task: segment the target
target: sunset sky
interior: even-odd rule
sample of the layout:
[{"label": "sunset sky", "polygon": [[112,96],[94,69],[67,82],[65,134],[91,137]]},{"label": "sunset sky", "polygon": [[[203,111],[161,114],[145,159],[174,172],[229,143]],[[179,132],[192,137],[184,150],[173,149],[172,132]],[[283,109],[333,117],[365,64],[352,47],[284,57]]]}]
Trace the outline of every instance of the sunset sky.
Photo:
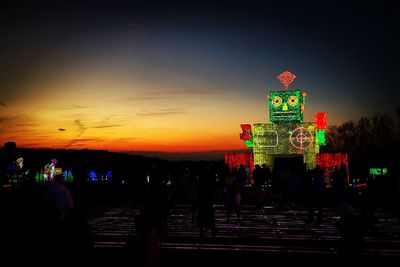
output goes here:
[{"label": "sunset sky", "polygon": [[325,1],[311,2],[297,1],[292,4],[265,4],[250,2],[243,4],[192,2],[177,2],[165,4],[147,2],[95,1],[84,4],[59,3],[47,4],[36,1],[28,5],[5,6],[1,13],[0,76],[0,143],[15,141],[18,147],[30,147],[106,149],[112,151],[147,151],[180,152],[244,149],[246,145],[239,139],[240,123],[268,122],[268,110],[265,99],[268,91],[283,89],[276,76],[288,69],[298,77],[289,88],[304,90],[308,95],[304,121],[313,121],[315,112],[323,111],[328,113],[328,124],[337,124],[377,113],[394,114],[398,101],[399,67],[399,31],[397,21],[399,9],[391,2],[382,1],[360,5],[354,2],[335,4]]}]

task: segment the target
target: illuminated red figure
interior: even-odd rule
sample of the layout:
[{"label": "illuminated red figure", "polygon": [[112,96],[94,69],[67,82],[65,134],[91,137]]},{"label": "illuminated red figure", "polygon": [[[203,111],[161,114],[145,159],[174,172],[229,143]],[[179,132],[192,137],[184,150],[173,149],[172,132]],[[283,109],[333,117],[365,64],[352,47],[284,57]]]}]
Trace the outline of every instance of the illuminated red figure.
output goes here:
[{"label": "illuminated red figure", "polygon": [[295,80],[296,76],[292,73],[288,71],[286,71],[277,76],[277,78],[285,88],[285,90],[287,90],[289,85]]},{"label": "illuminated red figure", "polygon": [[243,140],[251,140],[252,138],[251,129],[251,125],[249,124],[241,124],[242,132],[240,135],[240,139]]}]

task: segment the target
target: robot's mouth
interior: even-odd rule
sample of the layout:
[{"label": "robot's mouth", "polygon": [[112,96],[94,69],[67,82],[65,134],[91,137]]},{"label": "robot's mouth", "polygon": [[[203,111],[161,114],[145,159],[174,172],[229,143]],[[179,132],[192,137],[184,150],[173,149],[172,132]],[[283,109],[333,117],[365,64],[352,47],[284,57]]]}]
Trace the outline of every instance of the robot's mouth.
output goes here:
[{"label": "robot's mouth", "polygon": [[288,118],[297,117],[299,115],[298,112],[274,112],[273,117],[276,118]]}]

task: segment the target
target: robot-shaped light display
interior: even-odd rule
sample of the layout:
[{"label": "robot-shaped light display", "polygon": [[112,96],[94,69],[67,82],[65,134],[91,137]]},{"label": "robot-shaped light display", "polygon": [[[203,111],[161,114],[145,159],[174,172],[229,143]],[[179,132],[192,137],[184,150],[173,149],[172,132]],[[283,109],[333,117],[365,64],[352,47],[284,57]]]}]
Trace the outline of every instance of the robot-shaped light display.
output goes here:
[{"label": "robot-shaped light display", "polygon": [[241,124],[242,130],[241,139],[245,141],[247,146],[253,149],[254,164],[262,165],[263,163],[273,168],[275,158],[289,157],[299,155],[303,155],[303,161],[307,164],[307,168],[314,168],[316,164],[316,156],[319,152],[320,145],[325,145],[326,113],[316,113],[315,122],[303,122],[303,116],[306,94],[298,90],[287,90],[290,83],[297,77],[291,73],[287,71],[277,77],[285,87],[285,91],[270,91],[268,95],[268,106],[270,111],[269,116],[271,123],[256,123],[252,128],[250,124]]}]

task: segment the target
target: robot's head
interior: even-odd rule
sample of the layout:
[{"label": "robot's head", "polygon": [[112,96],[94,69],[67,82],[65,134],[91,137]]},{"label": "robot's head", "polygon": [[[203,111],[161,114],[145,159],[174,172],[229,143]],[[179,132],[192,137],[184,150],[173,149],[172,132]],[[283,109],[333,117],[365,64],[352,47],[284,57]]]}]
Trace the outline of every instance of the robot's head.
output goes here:
[{"label": "robot's head", "polygon": [[301,90],[290,90],[288,91],[270,91],[268,101],[270,112],[270,121],[274,123],[277,122],[283,122],[292,121],[303,122],[304,99]]}]

